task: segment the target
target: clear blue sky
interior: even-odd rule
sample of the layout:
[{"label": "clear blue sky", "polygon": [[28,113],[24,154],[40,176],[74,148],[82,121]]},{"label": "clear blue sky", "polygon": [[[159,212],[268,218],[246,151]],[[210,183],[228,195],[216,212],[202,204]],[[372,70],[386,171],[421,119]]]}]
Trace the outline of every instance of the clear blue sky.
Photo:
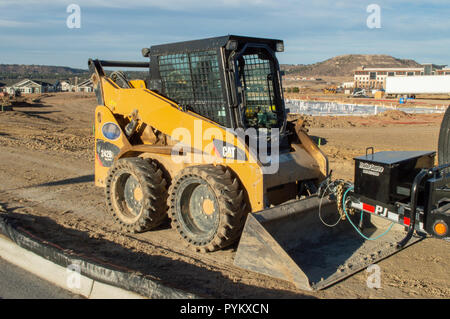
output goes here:
[{"label": "clear blue sky", "polygon": [[[276,38],[285,40],[285,52],[279,55],[280,63],[306,64],[318,62],[340,54],[388,54],[400,58],[411,58],[421,63],[450,64],[450,2],[446,0],[375,0],[367,1],[311,0],[307,1],[299,0],[135,0],[0,0],[0,64],[34,64],[57,65],[86,68],[88,58],[94,57],[106,59],[143,60],[140,52],[141,48],[163,43],[232,34]],[[65,23],[69,15],[66,11],[68,4],[78,4],[81,9],[81,28],[69,29]],[[369,28],[366,21],[371,14],[366,11],[369,4],[377,4],[380,8],[381,28]]]}]

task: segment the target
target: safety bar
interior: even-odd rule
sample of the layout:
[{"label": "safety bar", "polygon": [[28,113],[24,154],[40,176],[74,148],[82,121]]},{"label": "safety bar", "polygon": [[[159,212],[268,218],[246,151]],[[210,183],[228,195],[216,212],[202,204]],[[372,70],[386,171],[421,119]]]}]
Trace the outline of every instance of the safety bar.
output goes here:
[{"label": "safety bar", "polygon": [[147,68],[150,66],[150,62],[143,62],[123,61],[114,61],[102,60],[98,60],[101,66],[106,67],[122,67],[141,68]]}]

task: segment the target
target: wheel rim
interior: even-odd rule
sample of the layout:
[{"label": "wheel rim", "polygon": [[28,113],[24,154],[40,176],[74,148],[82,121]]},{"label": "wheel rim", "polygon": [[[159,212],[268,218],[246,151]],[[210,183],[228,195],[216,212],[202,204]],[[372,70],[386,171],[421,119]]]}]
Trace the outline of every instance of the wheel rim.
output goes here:
[{"label": "wheel rim", "polygon": [[133,175],[129,174],[122,174],[117,180],[115,184],[115,191],[118,205],[122,208],[119,211],[126,221],[130,221],[130,222],[139,216],[142,208],[143,202],[143,192],[141,186],[139,182]]},{"label": "wheel rim", "polygon": [[126,180],[124,188],[124,196],[126,204],[130,213],[135,216],[138,216],[140,211],[142,207],[142,201],[143,197],[142,190],[137,180],[130,174]]},{"label": "wheel rim", "polygon": [[196,235],[196,238],[202,238],[203,240],[207,240],[215,235],[219,222],[219,208],[217,199],[212,189],[207,184],[200,180],[193,183],[182,185],[180,192],[180,216],[181,222],[188,231]]}]

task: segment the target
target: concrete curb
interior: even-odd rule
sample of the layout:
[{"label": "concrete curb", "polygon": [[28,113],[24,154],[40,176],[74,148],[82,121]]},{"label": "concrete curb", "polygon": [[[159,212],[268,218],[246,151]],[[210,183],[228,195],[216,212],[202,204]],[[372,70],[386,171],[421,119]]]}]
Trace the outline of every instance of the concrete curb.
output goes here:
[{"label": "concrete curb", "polygon": [[6,260],[54,284],[72,292],[91,299],[97,298],[108,299],[130,298],[135,299],[147,298],[152,299],[199,299],[197,295],[171,286],[167,283],[140,275],[130,270],[111,264],[105,264],[97,260],[65,250],[53,244],[40,239],[23,229],[15,225],[14,219],[9,219],[7,215],[0,214],[0,256]]},{"label": "concrete curb", "polygon": [[[0,234],[0,257],[13,264],[35,275],[71,292],[85,297],[89,299],[147,299],[144,296],[116,287],[99,282],[83,275],[77,275],[77,285],[71,285],[71,281],[75,272],[51,262],[38,255],[20,247],[10,240]],[[80,288],[72,288],[69,286],[77,286]]]}]

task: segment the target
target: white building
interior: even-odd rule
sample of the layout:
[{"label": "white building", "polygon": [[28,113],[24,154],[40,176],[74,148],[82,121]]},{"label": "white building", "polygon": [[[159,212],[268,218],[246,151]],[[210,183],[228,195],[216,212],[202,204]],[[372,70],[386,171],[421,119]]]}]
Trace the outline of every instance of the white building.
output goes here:
[{"label": "white building", "polygon": [[77,92],[93,92],[93,84],[91,80],[92,79],[85,80],[87,81],[82,82],[76,86],[74,87],[74,91]]},{"label": "white building", "polygon": [[62,80],[61,81],[57,81],[54,86],[54,90],[57,92],[68,92],[72,91],[73,85],[71,85],[68,81]]},{"label": "white building", "polygon": [[354,85],[356,88],[373,89],[384,89],[385,87],[387,77],[410,76],[433,75],[445,75],[448,71],[450,75],[450,70],[438,65],[430,64],[424,64],[420,67],[412,68],[371,68],[361,67],[354,71]]},{"label": "white building", "polygon": [[450,75],[450,68],[444,68],[440,70],[437,70],[436,73],[438,75]]},{"label": "white building", "polygon": [[342,84],[342,88],[347,89],[349,89],[354,88],[354,84],[356,83],[353,82],[343,82]]},{"label": "white building", "polygon": [[23,80],[9,87],[5,88],[7,93],[11,94],[15,94],[17,91],[23,94],[38,93],[43,93],[52,92],[54,91],[54,87],[52,84],[41,81],[26,79]]}]

